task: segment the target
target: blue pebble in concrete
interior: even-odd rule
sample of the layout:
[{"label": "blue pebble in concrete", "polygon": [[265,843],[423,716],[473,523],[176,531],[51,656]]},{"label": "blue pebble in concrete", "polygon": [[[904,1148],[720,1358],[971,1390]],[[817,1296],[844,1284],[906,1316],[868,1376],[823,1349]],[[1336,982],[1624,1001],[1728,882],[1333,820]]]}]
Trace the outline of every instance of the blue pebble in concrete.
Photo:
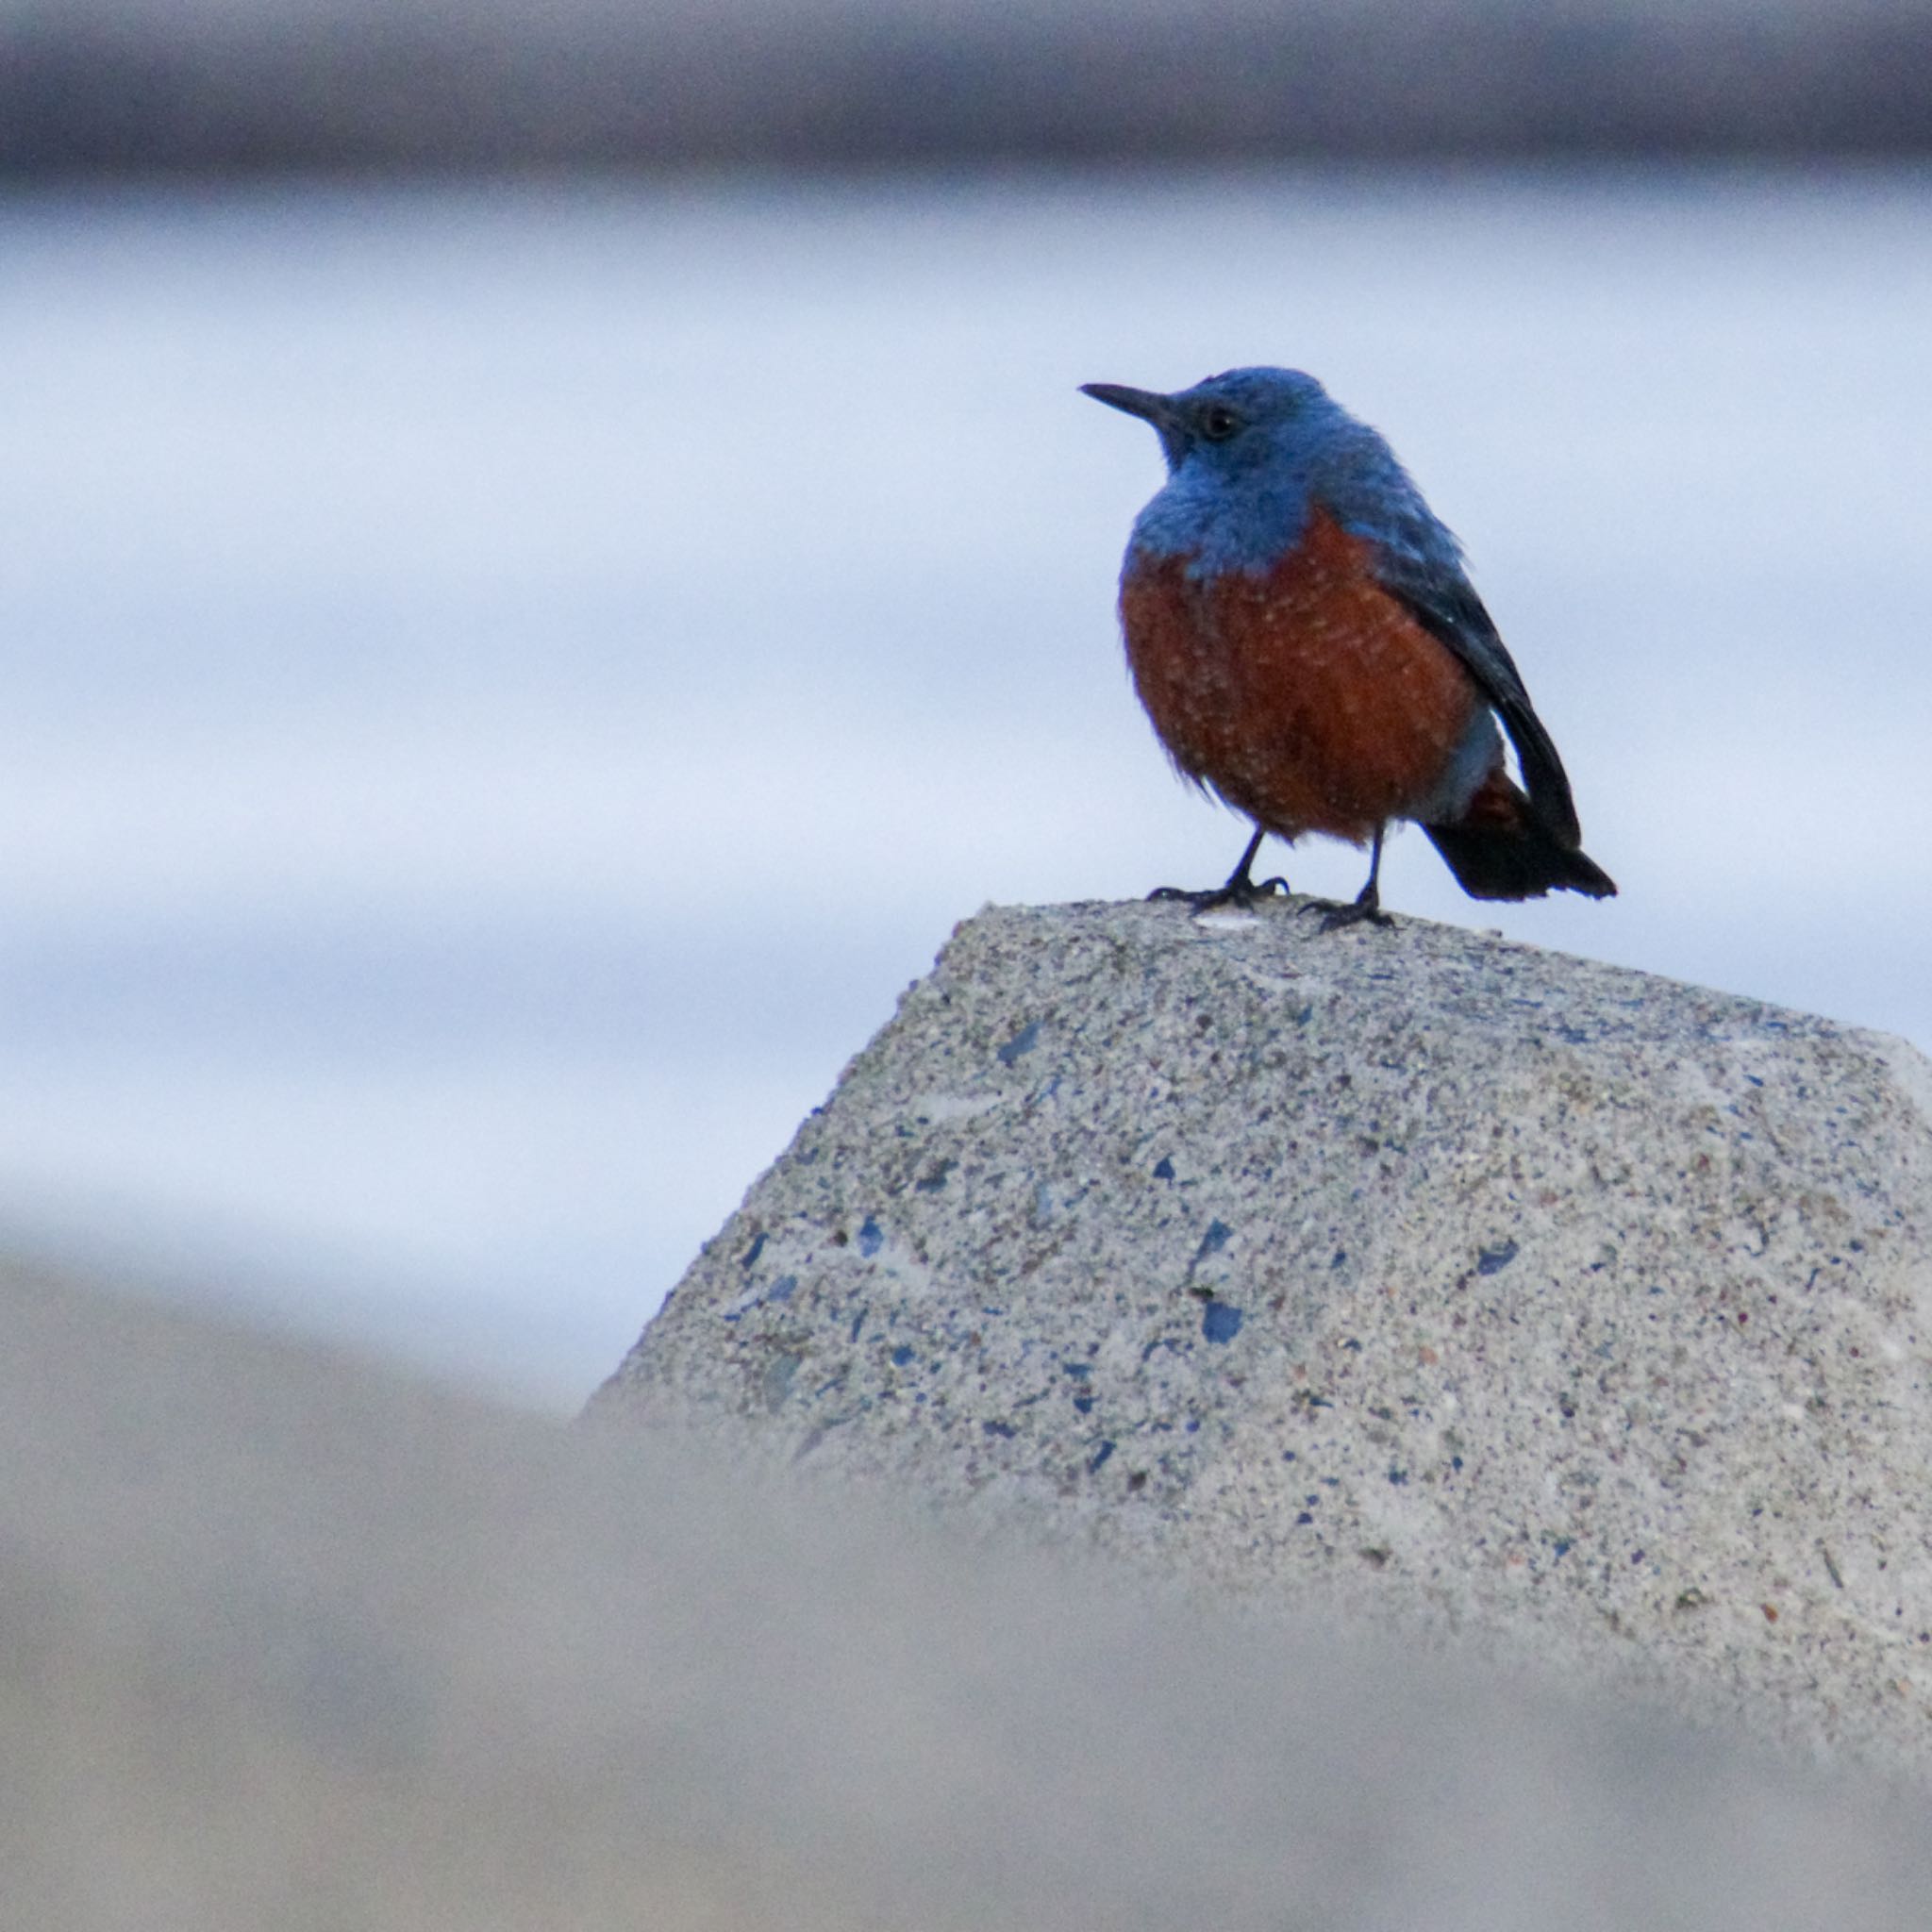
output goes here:
[{"label": "blue pebble in concrete", "polygon": [[1239,1334],[1244,1319],[1243,1311],[1230,1305],[1218,1301],[1210,1301],[1206,1306],[1203,1316],[1202,1332],[1205,1339],[1211,1343],[1228,1343]]}]

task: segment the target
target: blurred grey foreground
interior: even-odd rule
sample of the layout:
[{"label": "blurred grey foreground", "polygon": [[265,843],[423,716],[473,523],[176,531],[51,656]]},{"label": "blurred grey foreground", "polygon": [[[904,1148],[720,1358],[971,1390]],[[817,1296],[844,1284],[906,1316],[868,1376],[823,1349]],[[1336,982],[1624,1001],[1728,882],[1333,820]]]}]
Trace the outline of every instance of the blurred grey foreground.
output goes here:
[{"label": "blurred grey foreground", "polygon": [[768,1926],[1765,1927],[1922,1924],[1932,1854],[1923,1799],[1783,1768],[1735,1744],[1480,1677],[1438,1659],[1353,1652],[1323,1638],[1136,1594],[1114,1573],[976,1548],[812,1490],[770,1491],[668,1440],[575,1436],[330,1357],[15,1274],[0,1276],[0,1855],[9,1924],[94,1928]]}]

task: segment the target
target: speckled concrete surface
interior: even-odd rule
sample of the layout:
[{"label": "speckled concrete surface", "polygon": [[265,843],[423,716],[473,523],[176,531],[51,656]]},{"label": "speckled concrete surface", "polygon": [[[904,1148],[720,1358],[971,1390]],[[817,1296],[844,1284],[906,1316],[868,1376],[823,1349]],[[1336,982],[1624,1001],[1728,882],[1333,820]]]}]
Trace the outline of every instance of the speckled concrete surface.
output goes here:
[{"label": "speckled concrete surface", "polygon": [[593,1406],[591,1414],[692,1417],[811,1463],[969,1503],[983,1517],[1124,1550],[1190,1584],[1461,1632],[1568,1677],[1612,1676],[1706,1715],[1735,1712],[1791,1743],[1932,1766],[1932,1350],[1925,1313],[1932,1212],[1932,1067],[1902,1042],[1758,1004],[1416,921],[1327,935],[1298,900],[1205,922],[1142,904],[989,909],[958,928],[941,957],[703,1254]]}]

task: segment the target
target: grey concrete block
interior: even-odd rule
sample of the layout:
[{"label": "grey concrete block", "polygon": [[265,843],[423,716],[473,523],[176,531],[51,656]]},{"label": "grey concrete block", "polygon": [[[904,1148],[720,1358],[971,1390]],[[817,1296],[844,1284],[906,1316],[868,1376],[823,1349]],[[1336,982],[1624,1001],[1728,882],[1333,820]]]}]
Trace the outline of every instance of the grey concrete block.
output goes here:
[{"label": "grey concrete block", "polygon": [[1564,1676],[1631,1683],[1701,1715],[1735,1713],[1789,1742],[1923,1768],[1932,1757],[1932,1342],[1925,1319],[1932,1212],[1932,1068],[1902,1042],[1752,1002],[1420,922],[1326,935],[1298,901],[1201,922],[1168,905],[989,909],[967,923],[700,1257],[591,1408],[596,1415],[678,1416],[813,1464],[969,1505],[989,1520],[1121,1550],[1194,1587],[1469,1636]]}]

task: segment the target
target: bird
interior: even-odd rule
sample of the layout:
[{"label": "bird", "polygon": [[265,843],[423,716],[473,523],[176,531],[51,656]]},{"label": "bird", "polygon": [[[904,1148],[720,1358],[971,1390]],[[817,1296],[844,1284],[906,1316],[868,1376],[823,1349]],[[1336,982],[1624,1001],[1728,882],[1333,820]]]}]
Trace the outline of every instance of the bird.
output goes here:
[{"label": "bird", "polygon": [[[1160,887],[1151,897],[1188,900],[1197,912],[1288,890],[1284,879],[1253,880],[1252,868],[1263,838],[1323,834],[1373,849],[1367,881],[1354,901],[1328,905],[1324,927],[1386,922],[1377,887],[1384,840],[1391,821],[1419,823],[1466,893],[1479,900],[1525,900],[1558,889],[1605,899],[1618,889],[1584,852],[1570,781],[1513,661],[1468,576],[1462,550],[1379,432],[1346,410],[1312,375],[1282,367],[1234,368],[1172,394],[1105,382],[1081,385],[1084,394],[1150,424],[1159,439],[1169,475],[1134,522],[1120,577],[1119,611],[1130,673],[1141,704],[1178,774],[1251,820],[1254,833],[1225,883],[1203,892]],[[1506,732],[1522,777],[1511,777],[1503,745]]]}]

